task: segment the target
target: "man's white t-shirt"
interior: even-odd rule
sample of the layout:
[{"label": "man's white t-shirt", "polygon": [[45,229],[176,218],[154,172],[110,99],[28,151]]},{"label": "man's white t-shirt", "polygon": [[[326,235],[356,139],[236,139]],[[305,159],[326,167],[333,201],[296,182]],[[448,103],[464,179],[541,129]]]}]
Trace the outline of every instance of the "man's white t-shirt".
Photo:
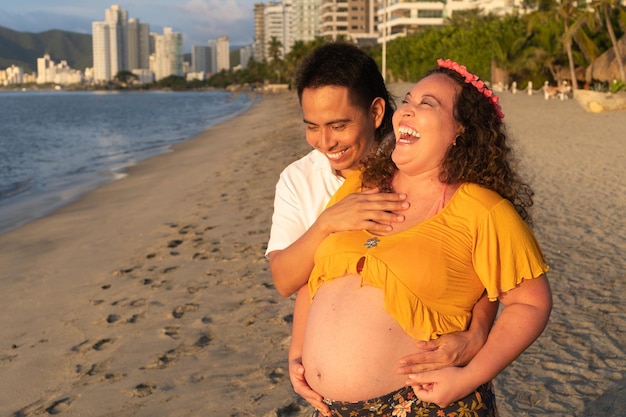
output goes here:
[{"label": "man's white t-shirt", "polygon": [[325,208],[330,199],[344,182],[344,178],[335,173],[325,155],[316,150],[312,151],[300,159],[287,166],[282,172],[276,186],[273,218],[266,255],[275,250],[282,250],[288,247],[307,231]]}]

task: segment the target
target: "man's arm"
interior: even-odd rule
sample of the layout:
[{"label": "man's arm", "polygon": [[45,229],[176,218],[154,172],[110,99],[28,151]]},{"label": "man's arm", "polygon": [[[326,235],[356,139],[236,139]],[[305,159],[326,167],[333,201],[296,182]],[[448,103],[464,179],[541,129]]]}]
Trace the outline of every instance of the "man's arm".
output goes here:
[{"label": "man's arm", "polygon": [[323,211],[310,228],[287,248],[270,252],[268,255],[270,263],[270,269],[276,289],[282,295],[286,297],[292,294],[306,283],[314,263],[314,254],[317,248],[325,237],[332,233],[343,231],[367,229],[374,232],[391,232],[394,222],[402,222],[405,217],[400,212],[408,207],[405,195],[392,193],[380,193],[376,189],[350,195]]},{"label": "man's arm", "polygon": [[467,331],[446,334],[436,339],[426,342],[418,342],[418,353],[402,358],[399,365],[398,372],[402,374],[412,374],[454,366],[463,366],[470,362],[481,349],[486,341],[496,316],[498,308],[498,302],[490,302],[485,292],[474,307],[470,326]]},{"label": "man's arm", "polygon": [[423,373],[410,375],[407,384],[411,385],[420,400],[435,403],[440,405],[449,403],[467,395],[484,383],[491,380],[512,362],[540,336],[547,324],[552,307],[552,295],[547,278],[543,275],[537,278],[524,281],[514,289],[500,295],[500,301],[504,306],[503,310],[490,333],[486,344],[465,367],[454,367]]}]

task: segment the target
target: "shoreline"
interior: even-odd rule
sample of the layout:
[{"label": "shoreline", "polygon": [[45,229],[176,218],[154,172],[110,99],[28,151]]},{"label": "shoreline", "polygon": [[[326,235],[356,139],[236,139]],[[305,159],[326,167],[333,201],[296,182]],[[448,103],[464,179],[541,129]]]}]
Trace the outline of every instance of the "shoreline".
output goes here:
[{"label": "shoreline", "polygon": [[[88,97],[86,104],[87,111],[103,95],[127,96],[111,100],[124,100],[122,105],[133,100],[139,108],[155,99],[161,102],[176,100],[172,97],[183,97],[183,101],[190,97],[208,97],[211,102],[216,97],[223,97],[227,103],[222,110],[197,111],[199,119],[188,118],[184,124],[177,118],[169,117],[173,125],[179,124],[178,129],[163,125],[163,121],[134,126],[130,129],[126,127],[127,137],[107,149],[90,153],[90,146],[74,151],[63,141],[63,137],[85,133],[92,138],[100,133],[88,127],[73,126],[66,130],[59,129],[57,123],[51,122],[52,132],[42,145],[59,142],[59,148],[68,147],[66,151],[73,159],[62,164],[45,161],[42,169],[35,163],[26,170],[31,174],[25,179],[9,175],[14,171],[19,171],[19,165],[9,162],[0,194],[0,235],[44,216],[75,201],[88,192],[125,177],[129,168],[151,157],[172,152],[172,146],[191,139],[217,124],[235,117],[260,100],[260,94],[223,91],[218,92],[212,91],[205,95],[201,92],[193,91],[171,94],[165,91],[110,92],[41,92],[15,93],[15,97],[25,94],[36,94],[25,100],[37,100],[37,94],[69,96],[79,94],[81,101]],[[18,134],[17,141],[23,143],[31,140],[35,143],[38,139],[27,136],[22,137]],[[74,101],[78,96],[52,100]],[[157,111],[173,112],[160,106]],[[145,94],[150,94],[141,101],[136,100]],[[45,170],[56,174],[42,175]],[[24,101],[20,101],[20,108],[25,108]],[[134,110],[130,105],[126,105],[129,112]],[[160,120],[168,120],[167,114],[163,116]],[[64,157],[50,156],[50,160]],[[167,99],[163,100],[161,94],[168,95]],[[38,158],[32,155],[31,160]],[[75,145],[80,148],[81,143]],[[159,126],[157,131],[154,126]]]},{"label": "shoreline", "polygon": [[[0,236],[0,292],[5,313],[0,318],[0,414],[29,416],[59,413],[69,416],[192,416],[306,416],[312,410],[293,393],[288,377],[287,360],[293,300],[280,297],[274,289],[264,253],[270,227],[275,183],[282,168],[310,150],[304,138],[300,110],[294,93],[265,95],[245,112],[177,145],[168,153],[155,156],[130,168],[127,178],[102,186],[49,215]],[[556,304],[546,331],[534,345],[494,381],[501,416],[619,416],[626,405],[624,390],[626,376],[626,263],[623,256],[626,232],[622,218],[626,186],[620,179],[626,147],[622,138],[626,123],[623,113],[588,114],[574,101],[544,101],[543,97],[502,93],[504,119],[535,192],[535,232],[552,269],[549,274]],[[412,84],[390,85],[395,95],[400,98]]]}]

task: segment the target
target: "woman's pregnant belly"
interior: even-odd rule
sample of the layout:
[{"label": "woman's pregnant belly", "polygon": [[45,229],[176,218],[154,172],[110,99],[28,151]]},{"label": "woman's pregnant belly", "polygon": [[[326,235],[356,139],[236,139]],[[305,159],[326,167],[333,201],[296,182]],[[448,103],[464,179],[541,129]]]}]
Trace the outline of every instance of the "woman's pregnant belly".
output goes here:
[{"label": "woman's pregnant belly", "polygon": [[391,315],[385,311],[382,290],[371,286],[361,286],[361,277],[353,275],[336,279],[320,288],[313,299],[308,315],[302,357],[306,380],[311,388],[326,398],[333,400],[354,402],[381,396],[404,386],[406,376],[397,373],[399,358],[417,352],[415,340],[408,336]]}]

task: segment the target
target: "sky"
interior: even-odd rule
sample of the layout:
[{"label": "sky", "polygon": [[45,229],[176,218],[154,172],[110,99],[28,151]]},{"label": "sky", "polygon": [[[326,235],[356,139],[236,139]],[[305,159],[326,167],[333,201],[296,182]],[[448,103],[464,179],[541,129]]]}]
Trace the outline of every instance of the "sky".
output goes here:
[{"label": "sky", "polygon": [[163,27],[172,27],[173,31],[182,33],[185,51],[189,52],[192,45],[207,45],[209,40],[228,35],[230,46],[243,46],[252,44],[254,35],[254,4],[264,2],[260,0],[122,0],[118,3],[113,0],[1,0],[0,5],[0,26],[21,32],[31,32],[35,33],[56,29],[87,34],[91,34],[91,22],[96,21],[103,21],[105,17],[105,9],[117,4],[127,11],[129,18],[136,18],[142,23],[149,23],[151,32],[163,33]]}]

